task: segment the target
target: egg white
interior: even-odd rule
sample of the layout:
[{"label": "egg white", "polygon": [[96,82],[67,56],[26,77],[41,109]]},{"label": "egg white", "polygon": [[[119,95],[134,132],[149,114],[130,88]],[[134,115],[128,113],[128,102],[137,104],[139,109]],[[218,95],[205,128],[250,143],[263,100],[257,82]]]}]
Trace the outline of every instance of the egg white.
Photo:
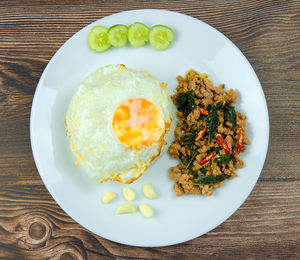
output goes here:
[{"label": "egg white", "polygon": [[[174,131],[176,114],[176,110],[170,99],[167,87],[164,83],[160,84],[158,80],[146,72],[128,69],[123,65],[109,65],[99,69],[86,78],[80,85],[78,89],[70,103],[65,120],[67,128],[67,134],[70,139],[70,144],[71,150],[77,159],[76,164],[82,166],[91,177],[101,182],[109,180],[119,181],[125,183],[130,183],[141,176],[146,170],[151,161],[159,155],[163,146],[165,151],[174,138]],[[112,121],[115,110],[122,101],[131,98],[139,98],[144,98],[153,103],[160,112],[164,122],[164,126],[163,133],[159,141],[147,148],[135,149],[127,147],[117,139],[112,126]]]}]

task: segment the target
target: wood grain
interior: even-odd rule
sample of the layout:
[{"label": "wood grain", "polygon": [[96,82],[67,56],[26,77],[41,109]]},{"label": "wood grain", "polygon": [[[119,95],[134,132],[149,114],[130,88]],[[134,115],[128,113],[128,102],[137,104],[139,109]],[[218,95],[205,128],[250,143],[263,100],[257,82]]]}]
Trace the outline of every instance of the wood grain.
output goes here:
[{"label": "wood grain", "polygon": [[[24,1],[0,1],[0,184],[0,259],[151,259],[155,258],[182,259],[300,259],[300,253],[300,8],[300,1],[122,1]],[[122,11],[142,8],[154,8],[171,10],[190,15],[210,24],[231,39],[241,50],[253,66],[262,84],[268,105],[270,120],[270,143],[266,162],[260,178],[252,193],[240,209],[224,223],[206,235],[179,245],[156,248],[140,248],[121,245],[104,239],[88,231],[72,220],[55,202],[44,186],[36,169],[31,152],[29,136],[29,123],[32,98],[40,76],[51,57],[66,40],[83,27],[96,20],[107,15]]]}]

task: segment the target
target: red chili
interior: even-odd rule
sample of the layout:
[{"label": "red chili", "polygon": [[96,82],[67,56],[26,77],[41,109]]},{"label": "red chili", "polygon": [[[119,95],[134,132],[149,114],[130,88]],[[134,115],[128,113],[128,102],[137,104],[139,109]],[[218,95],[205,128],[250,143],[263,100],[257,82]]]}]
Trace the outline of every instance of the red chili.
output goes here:
[{"label": "red chili", "polygon": [[237,152],[239,155],[242,149],[243,141],[244,137],[242,131],[240,130],[238,135],[237,146]]},{"label": "red chili", "polygon": [[195,140],[196,142],[202,139],[206,131],[206,128],[205,128],[201,130],[200,130],[196,137],[195,136]]},{"label": "red chili", "polygon": [[216,155],[216,151],[213,151],[205,157],[200,161],[200,164],[203,164],[209,161]]},{"label": "red chili", "polygon": [[216,138],[220,146],[224,149],[227,154],[231,154],[231,152],[227,144],[220,134],[218,134],[217,133]]},{"label": "red chili", "polygon": [[209,111],[208,110],[204,108],[198,107],[198,108],[200,112],[200,114],[204,115],[208,115],[209,113]]}]

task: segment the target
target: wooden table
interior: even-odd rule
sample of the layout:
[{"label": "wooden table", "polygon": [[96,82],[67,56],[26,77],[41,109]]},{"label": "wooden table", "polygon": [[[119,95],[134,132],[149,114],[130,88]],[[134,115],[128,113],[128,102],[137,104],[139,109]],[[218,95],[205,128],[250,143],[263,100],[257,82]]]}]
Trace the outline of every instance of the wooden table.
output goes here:
[{"label": "wooden table", "polygon": [[[130,258],[209,259],[213,258],[228,259],[271,259],[300,258],[300,85],[300,1],[220,1],[111,1],[107,3],[101,1],[0,1],[0,201],[0,259],[93,259]],[[102,17],[125,10],[142,8],[154,8],[167,9],[193,16],[211,25],[227,36],[240,48],[254,68],[261,82],[268,104],[270,120],[270,143],[265,165],[257,184],[246,202],[226,222],[207,234],[188,242],[168,247],[154,248],[139,248],[122,245],[106,240],[89,232],[71,219],[56,203],[46,189],[37,171],[32,155],[29,136],[29,123],[32,98],[39,79],[49,60],[63,43],[81,28]]]}]

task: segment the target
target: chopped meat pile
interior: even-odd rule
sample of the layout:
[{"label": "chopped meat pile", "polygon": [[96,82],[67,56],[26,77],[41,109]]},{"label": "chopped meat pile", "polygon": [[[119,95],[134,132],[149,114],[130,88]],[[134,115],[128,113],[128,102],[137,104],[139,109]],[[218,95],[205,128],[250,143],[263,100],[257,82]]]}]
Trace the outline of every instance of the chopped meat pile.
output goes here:
[{"label": "chopped meat pile", "polygon": [[214,86],[212,82],[207,74],[201,74],[191,69],[184,78],[180,76],[177,77],[178,82],[177,93],[172,96],[173,103],[177,106],[178,111],[177,115],[179,119],[178,124],[175,130],[175,140],[170,146],[168,151],[172,158],[179,158],[181,162],[175,167],[170,167],[170,177],[175,181],[174,188],[177,196],[181,196],[185,193],[190,193],[198,195],[202,194],[207,196],[211,196],[214,188],[220,187],[226,179],[237,176],[234,170],[243,167],[243,162],[240,158],[240,154],[246,150],[246,145],[251,144],[247,138],[246,123],[246,116],[236,111],[234,106],[237,98],[237,92],[232,89],[224,91],[224,83],[218,87]]}]

